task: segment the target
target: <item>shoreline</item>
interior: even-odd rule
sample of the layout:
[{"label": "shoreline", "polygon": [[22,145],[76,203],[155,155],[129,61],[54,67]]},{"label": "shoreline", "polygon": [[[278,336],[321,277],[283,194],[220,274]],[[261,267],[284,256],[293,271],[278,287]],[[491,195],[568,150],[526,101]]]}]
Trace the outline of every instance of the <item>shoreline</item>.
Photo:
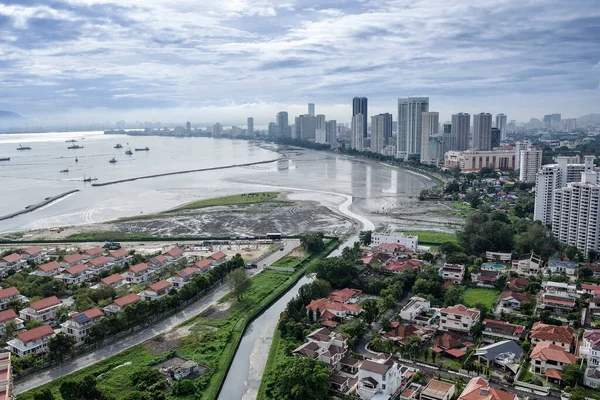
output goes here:
[{"label": "shoreline", "polygon": [[69,195],[81,191],[78,189],[73,189],[75,190],[68,191],[55,196],[45,198],[44,200],[38,203],[31,205],[27,206],[25,209],[15,212],[1,216],[0,217],[0,221],[1,221],[13,218],[23,214],[29,213],[39,209],[50,204],[55,201],[65,197]]}]

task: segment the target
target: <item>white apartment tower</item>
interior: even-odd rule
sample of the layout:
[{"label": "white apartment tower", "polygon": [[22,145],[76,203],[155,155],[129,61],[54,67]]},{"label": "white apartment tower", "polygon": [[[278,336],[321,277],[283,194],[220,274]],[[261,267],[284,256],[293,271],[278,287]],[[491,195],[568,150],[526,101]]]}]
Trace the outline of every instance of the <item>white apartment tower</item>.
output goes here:
[{"label": "white apartment tower", "polygon": [[470,114],[465,113],[452,114],[451,127],[451,135],[455,141],[455,148],[451,148],[448,150],[465,151],[468,149],[469,145],[470,123]]},{"label": "white apartment tower", "polygon": [[217,123],[213,125],[213,127],[212,131],[213,137],[221,137],[223,133],[223,129],[221,124],[219,123]]},{"label": "white apartment tower", "polygon": [[386,117],[384,114],[372,116],[371,123],[371,151],[375,153],[381,154],[383,150],[385,142],[385,133]]},{"label": "white apartment tower", "polygon": [[315,143],[327,144],[326,125],[326,119],[325,115],[320,114],[316,116],[316,119]]},{"label": "white apartment tower", "polygon": [[337,144],[337,124],[336,120],[331,120],[326,122],[326,130],[327,142],[331,147],[335,147]]},{"label": "white apartment tower", "polygon": [[397,146],[397,158],[406,159],[413,154],[420,154],[422,139],[422,113],[429,111],[429,97],[411,97],[407,98],[398,98],[398,105]]},{"label": "white apartment tower", "polygon": [[537,173],[542,167],[542,148],[530,147],[525,149],[520,150],[519,159],[519,180],[522,182],[535,182]]},{"label": "white apartment tower", "polygon": [[437,158],[437,154],[434,155],[430,154],[430,137],[438,134],[439,130],[439,112],[422,112],[422,134],[420,155],[420,159],[421,163],[428,164],[436,163]]},{"label": "white apartment tower", "polygon": [[477,151],[480,150],[492,150],[491,137],[492,119],[492,115],[488,113],[473,114],[473,150]]},{"label": "white apartment tower", "polygon": [[501,141],[505,141],[507,138],[507,117],[505,114],[501,113],[496,115],[496,128],[500,129],[500,135]]},{"label": "white apartment tower", "polygon": [[358,113],[352,117],[351,138],[351,148],[360,151],[364,151],[364,139],[363,135],[364,129],[364,125],[366,122],[363,114]]},{"label": "white apartment tower", "polygon": [[560,242],[576,247],[585,254],[590,250],[600,250],[600,187],[598,180],[599,176],[593,164],[594,156],[586,157],[584,167],[584,171],[581,175],[581,182],[570,182],[567,186],[554,191],[552,210],[552,232]]}]

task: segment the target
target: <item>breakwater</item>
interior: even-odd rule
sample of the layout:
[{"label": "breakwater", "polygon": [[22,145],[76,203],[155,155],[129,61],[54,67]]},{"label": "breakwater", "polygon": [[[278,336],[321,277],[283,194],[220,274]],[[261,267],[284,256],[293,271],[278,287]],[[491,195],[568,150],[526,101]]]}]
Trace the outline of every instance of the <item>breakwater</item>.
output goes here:
[{"label": "breakwater", "polygon": [[138,180],[155,178],[160,177],[183,174],[199,172],[211,171],[215,170],[228,169],[239,167],[243,167],[255,165],[264,164],[275,162],[281,158],[276,159],[240,164],[236,164],[225,166],[205,168],[172,172],[150,175],[143,176],[112,181],[100,183],[95,183],[90,186],[96,187],[112,185],[120,183],[129,182]]},{"label": "breakwater", "polygon": [[62,193],[56,196],[50,197],[45,198],[42,202],[27,206],[25,209],[9,214],[0,217],[0,221],[16,217],[23,214],[28,213],[40,208],[68,195],[80,191],[77,189]]}]

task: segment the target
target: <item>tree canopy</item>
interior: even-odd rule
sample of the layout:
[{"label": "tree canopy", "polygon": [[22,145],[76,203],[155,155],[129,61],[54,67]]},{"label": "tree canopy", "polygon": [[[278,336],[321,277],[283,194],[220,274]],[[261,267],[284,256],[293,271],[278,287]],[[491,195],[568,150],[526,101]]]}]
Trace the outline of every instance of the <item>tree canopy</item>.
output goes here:
[{"label": "tree canopy", "polygon": [[251,288],[252,282],[248,275],[247,270],[241,268],[237,268],[229,273],[227,276],[227,281],[230,288],[234,295],[240,300],[245,292]]},{"label": "tree canopy", "polygon": [[358,278],[358,269],[355,267],[354,262],[340,258],[327,258],[318,261],[314,266],[313,269],[318,279],[323,279],[329,282],[334,289],[339,289],[351,286],[354,281]]},{"label": "tree canopy", "polygon": [[312,253],[319,252],[325,248],[325,244],[323,241],[324,236],[322,232],[316,232],[304,234],[300,236],[300,241],[301,245],[307,252]]},{"label": "tree canopy", "polygon": [[329,398],[328,392],[330,384],[330,376],[331,372],[325,363],[312,358],[304,357],[289,357],[277,367],[277,373],[272,382],[268,385],[267,392],[268,397],[273,398],[289,400],[303,400],[307,399],[316,400],[324,400]]}]

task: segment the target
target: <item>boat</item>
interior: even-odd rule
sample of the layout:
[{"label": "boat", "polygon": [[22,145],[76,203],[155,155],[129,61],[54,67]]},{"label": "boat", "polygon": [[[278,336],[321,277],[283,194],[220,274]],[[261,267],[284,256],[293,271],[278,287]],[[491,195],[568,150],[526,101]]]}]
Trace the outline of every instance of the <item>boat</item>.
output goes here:
[{"label": "boat", "polygon": [[65,169],[58,172],[62,173],[67,173],[70,171],[67,169]]},{"label": "boat", "polygon": [[135,148],[135,151],[147,151],[151,150],[147,147],[143,148]]},{"label": "boat", "polygon": [[77,142],[77,140],[71,139],[72,140],[67,140],[64,142],[69,143],[73,143]]},{"label": "boat", "polygon": [[90,178],[92,177],[86,178],[84,174],[83,182],[87,182],[96,181],[99,179],[97,178]]},{"label": "boat", "polygon": [[18,150],[31,150],[31,147],[26,146],[22,146],[21,143],[17,149]]},{"label": "boat", "polygon": [[71,145],[73,146],[69,146],[68,149],[83,149],[83,146],[75,145]]},{"label": "boat", "polygon": [[109,163],[115,163],[118,161],[113,157],[110,161],[109,159]]},{"label": "boat", "polygon": [[10,157],[5,157],[7,158],[0,158],[0,161],[10,161]]},{"label": "boat", "polygon": [[78,159],[76,156],[75,161],[77,163],[78,163]]},{"label": "boat", "polygon": [[116,149],[121,149],[123,146],[121,144],[117,144],[113,147]]},{"label": "boat", "polygon": [[131,155],[134,153],[130,150],[132,149],[128,149],[125,153],[127,155]]}]

